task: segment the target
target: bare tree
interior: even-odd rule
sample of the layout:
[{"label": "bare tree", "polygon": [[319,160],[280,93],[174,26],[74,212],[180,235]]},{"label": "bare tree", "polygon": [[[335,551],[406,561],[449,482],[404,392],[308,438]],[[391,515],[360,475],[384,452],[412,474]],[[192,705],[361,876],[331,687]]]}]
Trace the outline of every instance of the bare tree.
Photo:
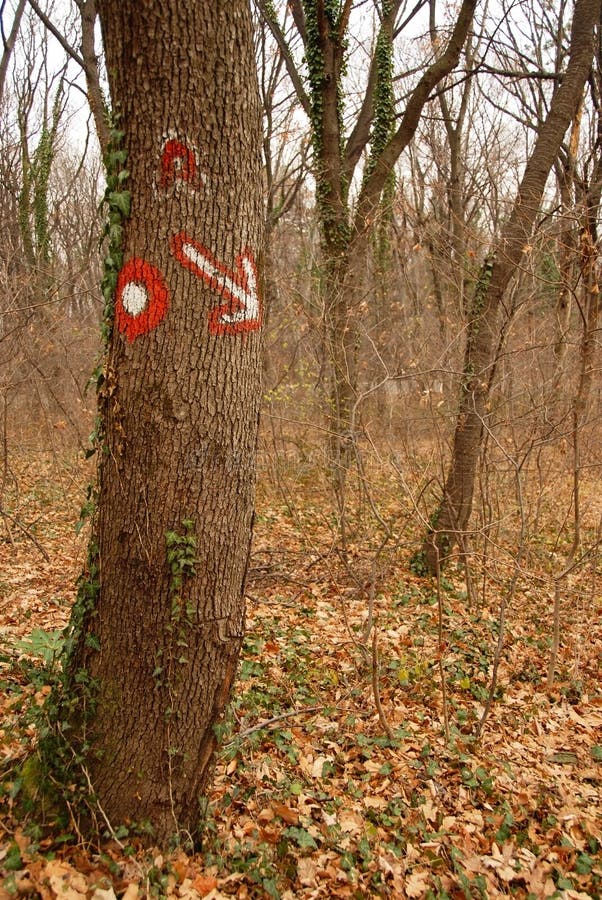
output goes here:
[{"label": "bare tree", "polygon": [[487,402],[491,386],[491,369],[499,336],[498,316],[503,296],[525,253],[529,252],[531,235],[549,174],[556,159],[565,133],[575,115],[592,62],[594,33],[600,22],[599,4],[593,0],[577,0],[574,10],[569,60],[561,82],[555,90],[549,110],[539,131],[525,170],[511,215],[503,229],[499,242],[484,263],[473,294],[464,363],[464,371],[451,460],[444,487],[442,501],[434,514],[421,552],[422,560],[428,570],[435,573],[440,560],[446,559],[461,533],[467,529],[471,514],[478,459],[487,424]]}]

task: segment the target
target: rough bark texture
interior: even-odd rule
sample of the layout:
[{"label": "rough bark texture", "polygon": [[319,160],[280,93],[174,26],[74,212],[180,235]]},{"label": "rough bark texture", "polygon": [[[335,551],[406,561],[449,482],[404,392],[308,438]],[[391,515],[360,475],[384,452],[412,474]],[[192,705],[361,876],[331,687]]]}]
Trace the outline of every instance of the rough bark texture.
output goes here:
[{"label": "rough bark texture", "polygon": [[[111,822],[149,820],[159,843],[180,830],[195,833],[199,820],[199,798],[206,786],[215,745],[214,726],[229,698],[244,629],[244,582],[252,527],[255,451],[260,398],[260,315],[237,316],[240,306],[227,291],[237,284],[252,292],[253,264],[261,245],[260,120],[248,0],[138,3],[134,0],[98,0],[114,110],[119,111],[128,157],[131,215],[126,225],[124,265],[117,288],[116,317],[105,380],[106,445],[101,463],[98,523],[100,598],[86,625],[71,669],[84,668],[98,683],[96,712],[88,734],[92,747],[88,762],[95,793]],[[185,573],[179,589],[167,562],[167,534],[195,537],[195,574]]]},{"label": "rough bark texture", "polygon": [[512,214],[502,233],[495,258],[490,258],[482,269],[473,300],[465,353],[463,379],[451,461],[444,487],[443,499],[432,520],[432,527],[425,538],[421,554],[428,571],[434,573],[448,555],[461,533],[467,529],[471,514],[477,464],[487,420],[487,403],[491,381],[489,371],[494,362],[495,349],[499,332],[498,315],[504,293],[527,247],[549,174],[557,156],[564,135],[576,113],[593,57],[593,34],[600,21],[600,0],[577,0],[574,11],[569,62],[561,83],[553,97],[549,113],[540,130],[534,149],[526,167]]}]

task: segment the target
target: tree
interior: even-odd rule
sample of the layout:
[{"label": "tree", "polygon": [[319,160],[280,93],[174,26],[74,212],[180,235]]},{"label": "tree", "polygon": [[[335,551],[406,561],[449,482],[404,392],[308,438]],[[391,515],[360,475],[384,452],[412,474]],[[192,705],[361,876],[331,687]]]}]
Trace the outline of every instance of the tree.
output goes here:
[{"label": "tree", "polygon": [[67,643],[66,676],[54,736],[45,743],[46,756],[69,758],[69,746],[76,748],[102,813],[110,822],[149,822],[154,840],[163,843],[180,831],[194,835],[199,825],[199,800],[207,782],[216,743],[215,726],[226,704],[235,674],[244,626],[244,581],[252,527],[255,453],[260,396],[261,307],[257,291],[256,260],[261,248],[260,120],[250,13],[246,0],[233,0],[227,6],[204,0],[192,4],[103,0],[98,3],[113,110],[120,119],[107,153],[108,253],[102,290],[109,301],[104,327],[108,345],[104,368],[99,374],[99,489],[91,488],[88,512],[97,496],[87,570],[81,578]]},{"label": "tree", "polygon": [[473,292],[465,353],[462,384],[451,459],[444,486],[442,501],[432,517],[431,526],[425,538],[419,563],[425,563],[428,570],[434,573],[448,555],[470,520],[478,460],[487,421],[487,403],[492,382],[492,366],[499,334],[498,317],[503,295],[524,254],[529,252],[531,234],[542,199],[548,177],[558,155],[565,132],[575,116],[592,63],[594,31],[600,24],[600,6],[598,0],[577,0],[574,10],[569,60],[561,81],[554,93],[548,113],[540,129],[525,170],[511,215],[503,228],[495,250],[485,260]]},{"label": "tree", "polygon": [[[406,96],[403,111],[397,111],[391,95],[393,41],[426,3],[418,2],[402,21],[402,0],[383,0],[374,4],[378,27],[369,62],[367,78],[353,123],[346,122],[342,112],[346,93],[344,80],[351,13],[362,5],[349,0],[297,0],[289,4],[295,31],[303,46],[306,71],[295,65],[294,52],[271,0],[257,0],[257,5],[265,17],[284,56],[290,78],[311,125],[317,205],[322,240],[325,337],[331,371],[329,397],[331,443],[330,454],[339,506],[343,505],[345,473],[355,451],[357,384],[357,359],[364,292],[363,279],[370,253],[370,236],[397,161],[414,136],[424,108],[438,86],[457,65],[472,23],[476,0],[463,0],[447,37],[437,49]],[[367,152],[368,158],[355,203],[349,189]]]}]

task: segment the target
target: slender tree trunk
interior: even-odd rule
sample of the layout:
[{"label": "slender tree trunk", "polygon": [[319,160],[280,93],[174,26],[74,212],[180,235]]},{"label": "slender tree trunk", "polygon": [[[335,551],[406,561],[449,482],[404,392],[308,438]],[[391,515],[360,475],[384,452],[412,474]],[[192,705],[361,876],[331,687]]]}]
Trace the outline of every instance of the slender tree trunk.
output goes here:
[{"label": "slender tree trunk", "polygon": [[330,424],[329,458],[338,502],[341,506],[346,472],[352,457],[352,437],[351,411],[356,388],[355,349],[357,341],[355,322],[352,315],[353,301],[345,291],[346,259],[349,235],[349,212],[346,181],[343,175],[341,105],[341,70],[343,59],[343,32],[341,35],[320,3],[306,3],[306,13],[311,35],[310,50],[316,54],[316,62],[311,65],[315,165],[318,206],[321,230],[324,277],[324,321],[330,379],[327,399]]},{"label": "slender tree trunk", "polygon": [[6,81],[10,59],[15,45],[19,30],[21,21],[25,6],[27,0],[19,0],[14,16],[10,32],[4,43],[4,51],[0,59],[0,107],[2,106]]},{"label": "slender tree trunk", "polygon": [[100,84],[98,61],[95,49],[95,30],[97,15],[96,4],[95,0],[76,0],[80,13],[82,30],[81,53],[84,64],[88,102],[92,113],[101,150],[102,157],[105,158],[109,147],[110,137],[106,105]]},{"label": "slender tree trunk", "polygon": [[490,389],[489,370],[494,361],[494,351],[497,343],[499,310],[504,293],[529,244],[531,232],[541,201],[549,173],[558,153],[562,139],[576,113],[593,57],[593,33],[600,20],[600,0],[577,0],[574,11],[569,63],[561,83],[554,94],[548,115],[541,128],[532,154],[528,162],[511,216],[503,231],[496,256],[489,257],[481,271],[472,301],[464,363],[464,372],[451,460],[440,505],[431,519],[431,525],[416,563],[424,565],[430,573],[435,573],[438,562],[443,563],[457,541],[459,533],[467,529],[471,515],[477,464],[488,415],[487,406]]},{"label": "slender tree trunk", "polygon": [[[597,160],[594,170],[590,187],[584,198],[584,225],[580,239],[582,282],[583,286],[581,311],[582,321],[582,333],[580,350],[578,383],[573,403],[572,418],[574,528],[573,539],[568,561],[573,561],[581,542],[581,430],[587,418],[587,411],[594,376],[598,326],[600,315],[600,271],[598,263],[599,246],[597,228],[602,192],[602,148],[599,143]],[[598,108],[598,134],[602,138],[602,109]]]},{"label": "slender tree trunk", "polygon": [[244,630],[244,581],[251,537],[261,365],[260,312],[255,261],[261,245],[260,120],[248,0],[138,3],[133,0],[98,0],[113,103],[125,136],[132,212],[124,231],[124,263],[117,282],[115,319],[102,391],[105,442],[101,453],[96,557],[92,573],[99,569],[99,585],[89,576],[95,607],[86,609],[69,668],[73,692],[83,680],[95,684],[94,717],[77,724],[89,747],[86,764],[101,807],[111,821],[150,821],[154,840],[163,843],[181,830],[195,835],[199,822],[199,800],[209,778],[216,741],[214,727],[228,702]]},{"label": "slender tree trunk", "polygon": [[557,395],[563,375],[568,343],[572,305],[571,300],[577,268],[576,225],[575,171],[583,109],[582,102],[572,123],[568,145],[566,162],[558,177],[564,216],[559,241],[560,245],[559,254],[560,285],[555,310],[554,366],[552,382],[552,401]]}]

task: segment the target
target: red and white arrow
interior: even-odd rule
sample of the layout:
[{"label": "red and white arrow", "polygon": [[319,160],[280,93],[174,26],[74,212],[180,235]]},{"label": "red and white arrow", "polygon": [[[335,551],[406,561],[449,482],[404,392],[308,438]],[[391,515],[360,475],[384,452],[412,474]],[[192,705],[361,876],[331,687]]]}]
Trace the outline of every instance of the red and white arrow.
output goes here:
[{"label": "red and white arrow", "polygon": [[261,306],[257,284],[257,274],[255,260],[250,250],[246,249],[236,258],[236,271],[230,270],[213,256],[210,251],[184,232],[180,232],[171,239],[170,246],[172,254],[186,268],[202,279],[222,296],[226,302],[210,312],[209,329],[212,334],[232,334],[260,329],[261,325]]}]

